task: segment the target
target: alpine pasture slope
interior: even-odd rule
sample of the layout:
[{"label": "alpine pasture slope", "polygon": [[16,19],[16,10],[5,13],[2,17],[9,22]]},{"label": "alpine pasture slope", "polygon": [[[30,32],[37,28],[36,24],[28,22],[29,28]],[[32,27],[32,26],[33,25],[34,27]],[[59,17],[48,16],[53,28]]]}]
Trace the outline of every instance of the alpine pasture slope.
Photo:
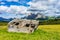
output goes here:
[{"label": "alpine pasture slope", "polygon": [[60,40],[60,25],[39,25],[37,29],[37,31],[36,29],[34,33],[26,34],[28,33],[21,33],[9,32],[7,30],[7,23],[2,22],[2,24],[0,21],[0,40]]}]

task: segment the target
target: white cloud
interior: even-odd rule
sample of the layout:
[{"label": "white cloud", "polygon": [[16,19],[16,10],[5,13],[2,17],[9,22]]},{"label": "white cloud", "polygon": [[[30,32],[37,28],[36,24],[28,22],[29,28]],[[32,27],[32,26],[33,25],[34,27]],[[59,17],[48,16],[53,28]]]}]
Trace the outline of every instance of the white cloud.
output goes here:
[{"label": "white cloud", "polygon": [[23,6],[10,6],[10,7],[7,11],[7,12],[16,13],[16,14],[21,13],[25,13],[27,9],[27,7]]},{"label": "white cloud", "polygon": [[[60,11],[60,1],[58,0],[33,0],[27,4],[30,4],[30,8],[34,8],[42,10],[46,10],[47,11],[42,13],[47,13],[51,14],[51,15],[55,13],[56,14],[55,12],[59,11],[58,12]],[[49,12],[49,10],[50,10],[50,11]]]},{"label": "white cloud", "polygon": [[10,7],[4,6],[0,6],[0,11],[4,12],[2,11],[4,11],[8,13],[18,14],[19,13],[25,13],[27,11],[27,7],[23,6],[13,6],[11,5]]},{"label": "white cloud", "polygon": [[[30,12],[28,11],[27,10],[27,9],[34,8],[41,10],[45,10],[47,10],[45,12],[41,11],[43,12],[41,13],[49,13],[50,16],[51,13],[51,15],[55,13],[55,12],[59,12],[60,10],[56,8],[58,8],[60,4],[60,1],[54,0],[34,0],[28,3],[30,6],[31,7],[19,6],[15,6],[11,5],[10,7],[4,6],[0,6],[0,12],[4,12],[14,14],[24,13],[22,14],[27,13],[28,13],[28,16]],[[9,1],[16,1],[17,2],[19,0],[6,0]]]},{"label": "white cloud", "polygon": [[[26,15],[22,15],[22,16],[18,14],[25,14],[27,11],[27,7],[23,6],[15,6],[11,5],[10,7],[4,6],[0,6],[0,12],[3,14],[5,14],[1,16],[0,14],[0,16],[5,18],[15,18],[13,17],[20,18],[25,16]],[[16,16],[16,14],[17,14],[17,15]]]},{"label": "white cloud", "polygon": [[30,6],[32,7],[36,7],[34,8],[46,10],[48,7],[45,5],[43,5],[47,3],[43,1],[38,1],[36,2],[29,2],[28,4],[32,5]]},{"label": "white cloud", "polygon": [[48,0],[49,3],[54,3],[58,1],[59,0]]},{"label": "white cloud", "polygon": [[[27,7],[24,6],[13,6],[11,5],[10,7],[7,7],[7,6],[0,6],[0,12],[3,13],[4,15],[2,15],[1,17],[4,17],[4,18],[13,18],[16,17],[16,18],[21,18],[21,17],[24,17],[24,15],[21,16],[21,15],[19,16],[19,14],[24,14],[27,13]],[[5,17],[5,15],[7,15],[7,12],[9,16],[7,16]],[[14,15],[13,14],[14,14]],[[17,15],[16,15],[17,14]],[[12,15],[13,15],[13,16]]]},{"label": "white cloud", "polygon": [[3,11],[9,10],[8,9],[8,7],[4,6],[0,6],[0,12]]}]

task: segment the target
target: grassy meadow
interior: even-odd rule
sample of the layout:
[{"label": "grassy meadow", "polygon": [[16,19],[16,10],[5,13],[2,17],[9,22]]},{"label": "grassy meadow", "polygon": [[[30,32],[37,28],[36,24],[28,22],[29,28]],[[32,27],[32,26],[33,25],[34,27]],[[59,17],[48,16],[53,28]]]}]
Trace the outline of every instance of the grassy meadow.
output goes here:
[{"label": "grassy meadow", "polygon": [[34,31],[36,32],[28,34],[24,33],[18,33],[8,32],[7,29],[7,24],[8,23],[0,22],[0,40],[60,40],[60,25],[39,25],[37,29],[37,30]]}]

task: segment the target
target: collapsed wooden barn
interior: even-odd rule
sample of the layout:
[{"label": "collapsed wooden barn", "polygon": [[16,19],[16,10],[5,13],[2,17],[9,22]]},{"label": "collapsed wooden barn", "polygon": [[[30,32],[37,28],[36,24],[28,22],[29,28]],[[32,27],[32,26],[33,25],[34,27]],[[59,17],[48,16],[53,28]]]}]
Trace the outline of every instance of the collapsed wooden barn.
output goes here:
[{"label": "collapsed wooden barn", "polygon": [[22,19],[15,19],[11,21],[8,23],[8,32],[18,32],[29,33],[33,33],[35,29],[37,29],[39,23],[40,22],[36,20],[32,20]]}]

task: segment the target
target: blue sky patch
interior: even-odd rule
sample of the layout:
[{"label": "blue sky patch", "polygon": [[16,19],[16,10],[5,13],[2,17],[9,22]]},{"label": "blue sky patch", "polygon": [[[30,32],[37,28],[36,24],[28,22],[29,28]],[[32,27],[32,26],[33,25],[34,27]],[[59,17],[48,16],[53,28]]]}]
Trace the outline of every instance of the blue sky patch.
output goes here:
[{"label": "blue sky patch", "polygon": [[[0,2],[0,7],[1,5],[6,6],[14,5],[21,6],[21,5],[24,6],[29,6],[27,3],[32,0],[18,0],[17,2],[15,1],[11,1],[3,0],[1,1]],[[4,4],[1,4],[2,1]]]}]

